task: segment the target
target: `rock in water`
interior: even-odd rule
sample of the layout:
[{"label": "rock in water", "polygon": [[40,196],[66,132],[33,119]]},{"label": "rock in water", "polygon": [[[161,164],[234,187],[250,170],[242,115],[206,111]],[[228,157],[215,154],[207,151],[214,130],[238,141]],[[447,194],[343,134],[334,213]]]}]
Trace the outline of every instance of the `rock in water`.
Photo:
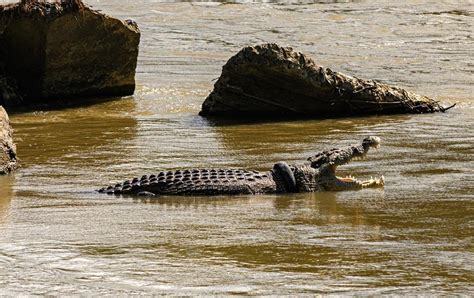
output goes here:
[{"label": "rock in water", "polygon": [[[23,99],[22,105],[48,103],[60,99],[78,97],[124,96],[133,94],[135,87],[135,75],[140,37],[140,31],[133,20],[122,21],[102,14],[86,6],[79,0],[58,0],[51,2],[36,0],[22,0],[20,3],[0,6],[0,76],[11,77],[16,83]],[[7,101],[4,105],[13,105],[14,101]]]},{"label": "rock in water", "polygon": [[427,97],[415,94],[398,87],[389,86],[373,80],[364,80],[342,74],[319,66],[311,59],[289,47],[285,48],[274,44],[266,44],[257,46],[244,48],[224,65],[221,76],[215,84],[214,89],[206,99],[202,106],[201,116],[243,116],[276,117],[286,116],[291,117],[332,117],[350,115],[407,113],[428,113],[447,110],[435,101]]},{"label": "rock in water", "polygon": [[7,174],[14,170],[17,166],[16,148],[13,142],[12,135],[12,130],[10,125],[8,115],[1,105],[0,107],[0,175]]}]

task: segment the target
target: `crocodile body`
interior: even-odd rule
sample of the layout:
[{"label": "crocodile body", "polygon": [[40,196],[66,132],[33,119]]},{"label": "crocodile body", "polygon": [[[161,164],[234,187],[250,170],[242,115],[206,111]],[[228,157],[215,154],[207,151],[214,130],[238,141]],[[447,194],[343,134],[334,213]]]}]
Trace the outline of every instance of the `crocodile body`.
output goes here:
[{"label": "crocodile body", "polygon": [[135,178],[98,191],[101,192],[121,194],[157,193],[167,195],[191,195],[238,194],[269,193],[274,193],[279,191],[279,187],[275,181],[271,172],[262,172],[233,169],[226,170],[222,169],[190,169],[188,170],[161,171],[153,175],[145,175],[140,178]]},{"label": "crocodile body", "polygon": [[304,180],[305,175],[301,173],[306,171],[315,172],[311,167],[302,165],[303,166],[288,166],[295,177],[295,185],[286,182],[285,174],[276,167],[270,171],[264,172],[239,169],[193,169],[169,171],[161,171],[156,174],[147,175],[100,189],[99,192],[111,194],[139,194],[148,195],[152,194],[175,195],[224,195],[278,193],[308,191],[312,191]]},{"label": "crocodile body", "polygon": [[355,157],[363,158],[371,147],[379,146],[380,139],[376,137],[367,137],[361,145],[323,151],[309,158],[305,163],[290,165],[283,162],[276,163],[270,171],[258,171],[239,169],[188,169],[169,171],[161,171],[155,174],[147,175],[103,188],[97,192],[118,195],[142,195],[146,196],[163,195],[229,195],[262,194],[297,192],[309,192],[329,190],[335,190],[358,189],[366,187],[379,187],[384,185],[383,178],[362,182],[350,177],[340,178],[335,175],[336,167],[345,164]]}]

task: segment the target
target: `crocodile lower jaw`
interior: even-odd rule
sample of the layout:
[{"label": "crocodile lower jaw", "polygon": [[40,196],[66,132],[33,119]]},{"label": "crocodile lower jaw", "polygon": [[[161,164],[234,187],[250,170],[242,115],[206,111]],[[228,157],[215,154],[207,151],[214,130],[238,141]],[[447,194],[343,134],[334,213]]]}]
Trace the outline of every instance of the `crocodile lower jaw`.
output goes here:
[{"label": "crocodile lower jaw", "polygon": [[372,177],[368,180],[361,181],[352,176],[348,176],[346,177],[336,177],[339,181],[357,186],[361,188],[380,187],[384,187],[385,181],[385,180],[384,176],[376,177]]}]

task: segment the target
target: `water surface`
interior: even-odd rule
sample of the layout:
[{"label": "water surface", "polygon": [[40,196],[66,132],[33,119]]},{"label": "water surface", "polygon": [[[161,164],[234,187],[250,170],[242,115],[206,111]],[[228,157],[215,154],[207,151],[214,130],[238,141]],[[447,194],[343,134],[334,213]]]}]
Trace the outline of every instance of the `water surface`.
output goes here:
[{"label": "water surface", "polygon": [[[471,1],[405,1],[400,5],[387,1],[324,1],[272,3],[246,3],[130,1],[107,0],[87,2],[106,13],[123,18],[134,17],[142,31],[136,93],[132,98],[57,111],[41,111],[11,115],[22,168],[12,176],[0,177],[0,293],[13,295],[21,293],[61,295],[82,294],[259,294],[469,294],[473,291],[474,95],[473,21],[474,5]],[[362,78],[372,78],[436,98],[444,104],[459,103],[446,114],[415,115],[231,124],[206,120],[196,115],[226,60],[244,46],[273,41],[307,53],[318,63]],[[368,135],[379,135],[384,143],[366,159],[340,168],[340,173],[366,177],[384,174],[387,187],[353,192],[255,196],[140,199],[109,197],[92,192],[105,184],[166,169],[209,166],[268,169],[277,161],[300,162],[317,151],[356,142]]]}]

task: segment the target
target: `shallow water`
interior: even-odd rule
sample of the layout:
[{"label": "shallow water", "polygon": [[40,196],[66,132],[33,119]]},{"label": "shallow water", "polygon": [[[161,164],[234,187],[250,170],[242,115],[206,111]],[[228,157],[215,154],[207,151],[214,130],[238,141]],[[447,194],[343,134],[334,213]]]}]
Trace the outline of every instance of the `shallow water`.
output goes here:
[{"label": "shallow water", "polygon": [[[473,1],[406,1],[401,5],[385,1],[316,1],[312,4],[264,3],[170,3],[108,0],[87,2],[106,13],[123,18],[134,17],[142,31],[136,94],[126,99],[58,111],[43,111],[11,115],[22,168],[12,176],[0,177],[0,294],[175,294],[296,294],[300,293],[371,294],[470,294],[473,290],[474,109]],[[307,53],[321,64],[346,73],[396,84],[435,98],[446,104],[458,103],[457,107],[444,114],[394,116],[232,124],[212,121],[196,116],[224,62],[243,46],[273,41]],[[363,177],[385,175],[386,188],[348,192],[260,196],[163,198],[152,200],[109,197],[92,192],[103,185],[163,169],[212,166],[266,169],[278,160],[300,161],[317,151],[360,141],[366,135],[379,135],[383,143],[381,149],[370,153],[367,160],[354,162],[339,169],[340,173]]]}]

